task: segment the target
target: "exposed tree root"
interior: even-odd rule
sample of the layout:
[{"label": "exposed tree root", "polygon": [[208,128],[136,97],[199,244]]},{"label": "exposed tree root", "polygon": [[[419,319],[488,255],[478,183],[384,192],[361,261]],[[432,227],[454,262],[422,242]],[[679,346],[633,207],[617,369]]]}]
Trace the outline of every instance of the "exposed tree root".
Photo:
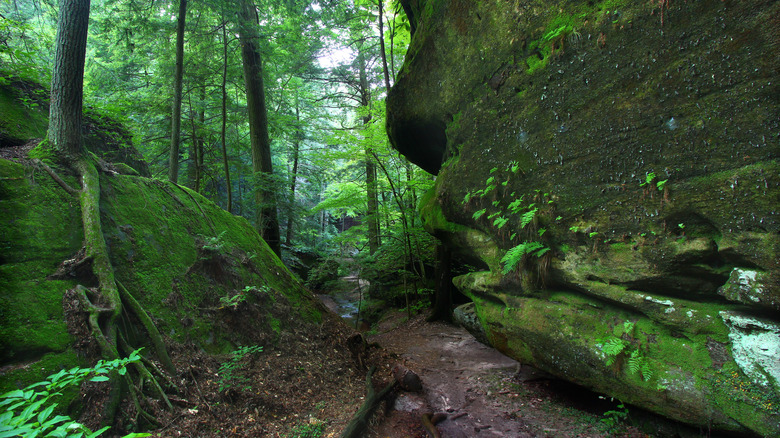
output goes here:
[{"label": "exposed tree root", "polygon": [[[88,317],[88,325],[104,359],[113,360],[130,354],[135,348],[130,345],[124,332],[128,330],[127,326],[121,326],[123,312],[128,310],[136,316],[148,335],[156,354],[166,371],[172,374],[176,372],[161,336],[148,314],[130,292],[116,280],[102,229],[99,206],[100,198],[100,184],[98,172],[94,162],[86,158],[76,162],[74,167],[82,179],[82,190],[75,191],[62,181],[50,167],[40,163],[58,184],[70,194],[79,195],[84,233],[84,260],[88,261],[98,286],[92,290],[79,284],[74,291]],[[174,383],[150,361],[145,359],[132,365],[134,373],[126,373],[123,377],[114,372],[110,377],[112,388],[104,410],[103,424],[109,425],[113,423],[124,389],[128,391],[137,413],[154,428],[160,425],[155,418],[142,409],[141,401],[145,396],[144,385],[148,385],[151,396],[163,401],[168,409],[172,409],[171,403],[159,382],[158,377],[164,380],[169,387],[175,388]]]},{"label": "exposed tree root", "polygon": [[35,165],[40,167],[44,169],[52,178],[55,182],[69,194],[73,196],[78,196],[79,191],[74,189],[68,185],[65,181],[60,178],[53,169],[38,159],[32,161]]},{"label": "exposed tree root", "polygon": [[367,394],[364,402],[353,418],[342,433],[341,438],[357,438],[362,437],[365,430],[368,427],[369,421],[374,412],[384,398],[393,388],[397,384],[394,380],[378,393],[375,392],[372,381],[372,377],[376,367],[372,367],[367,374],[366,381]]}]

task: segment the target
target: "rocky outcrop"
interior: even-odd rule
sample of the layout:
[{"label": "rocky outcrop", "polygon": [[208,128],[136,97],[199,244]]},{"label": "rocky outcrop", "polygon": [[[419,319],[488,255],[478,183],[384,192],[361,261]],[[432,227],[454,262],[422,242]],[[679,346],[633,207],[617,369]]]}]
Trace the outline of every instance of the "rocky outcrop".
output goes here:
[{"label": "rocky outcrop", "polygon": [[421,212],[429,230],[484,270],[456,278],[455,285],[472,298],[490,343],[507,354],[550,373],[680,421],[721,430],[771,435],[780,429],[780,376],[777,371],[780,288],[780,138],[780,3],[767,1],[624,2],[418,0],[405,2],[416,29],[404,65],[387,99],[388,133],[395,148],[429,172],[438,174],[434,189],[422,199]]},{"label": "rocky outcrop", "polygon": [[[109,172],[100,175],[102,228],[116,277],[144,308],[170,347],[176,349],[190,348],[221,355],[246,344],[269,347],[299,343],[323,322],[323,308],[283,265],[246,219],[234,216],[193,191],[167,182]],[[65,292],[77,285],[95,286],[95,281],[89,266],[81,266],[83,235],[79,205],[43,171],[35,167],[0,159],[0,221],[2,225],[0,266],[0,393],[26,386],[60,370],[87,364],[94,359],[97,350],[86,324],[86,314],[77,299]],[[71,187],[78,187],[78,181],[63,168],[59,172]],[[148,345],[144,331],[133,332],[135,345]]]}]

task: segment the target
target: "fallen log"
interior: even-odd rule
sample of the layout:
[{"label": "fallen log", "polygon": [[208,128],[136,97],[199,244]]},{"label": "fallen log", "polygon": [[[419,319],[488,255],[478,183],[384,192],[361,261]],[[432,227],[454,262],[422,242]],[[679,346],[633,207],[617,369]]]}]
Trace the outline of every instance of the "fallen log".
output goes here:
[{"label": "fallen log", "polygon": [[393,388],[396,384],[396,380],[390,383],[378,393],[374,389],[372,382],[372,377],[376,367],[372,367],[367,374],[366,381],[367,394],[364,402],[342,433],[341,438],[357,438],[362,437],[364,432],[367,428],[371,417],[376,409],[384,398]]},{"label": "fallen log", "polygon": [[431,438],[441,438],[441,435],[435,425],[444,420],[447,419],[447,414],[441,413],[432,414],[430,413],[426,413],[422,415],[421,421],[424,427],[428,433]]},{"label": "fallen log", "polygon": [[404,390],[412,392],[418,392],[422,391],[422,383],[420,377],[413,371],[399,364],[393,366],[392,373],[395,379]]}]

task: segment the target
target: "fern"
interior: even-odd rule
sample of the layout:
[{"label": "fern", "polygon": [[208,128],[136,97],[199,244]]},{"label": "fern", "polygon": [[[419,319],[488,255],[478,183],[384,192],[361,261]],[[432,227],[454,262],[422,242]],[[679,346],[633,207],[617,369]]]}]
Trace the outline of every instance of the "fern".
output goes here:
[{"label": "fern", "polygon": [[603,352],[607,355],[606,362],[608,366],[614,363],[616,357],[626,348],[627,344],[626,342],[619,338],[609,338],[604,344],[602,348]]},{"label": "fern", "polygon": [[524,228],[531,222],[532,222],[539,208],[535,208],[525,213],[521,216],[521,219],[520,224],[522,228]]},{"label": "fern", "polygon": [[474,220],[476,220],[480,217],[486,213],[486,209],[482,209],[477,211],[472,216]]},{"label": "fern", "polygon": [[638,350],[634,350],[629,357],[627,362],[628,366],[630,372],[634,374],[641,373],[642,365],[643,367],[644,358]]},{"label": "fern", "polygon": [[523,198],[521,195],[521,197],[515,200],[508,205],[508,208],[512,214],[516,214],[522,207]]},{"label": "fern", "polygon": [[653,374],[653,370],[650,366],[649,361],[645,360],[644,360],[641,368],[642,376],[644,381],[648,381],[652,378]]},{"label": "fern", "polygon": [[652,378],[653,372],[647,360],[641,353],[639,350],[634,350],[631,354],[628,360],[628,367],[630,372],[634,374],[640,375],[644,381],[648,381]]},{"label": "fern", "polygon": [[501,228],[508,222],[508,219],[502,216],[501,216],[494,220],[494,222],[493,225],[500,229]]},{"label": "fern", "polygon": [[544,247],[533,253],[538,257],[540,257],[549,251],[550,251],[550,248],[548,247]]},{"label": "fern", "polygon": [[544,253],[544,250],[549,250],[549,248],[545,248],[540,242],[524,242],[507,251],[503,258],[502,256],[501,263],[503,264],[502,273],[505,275],[512,271],[522,259],[524,255],[536,252],[537,256],[540,256],[539,252]]}]

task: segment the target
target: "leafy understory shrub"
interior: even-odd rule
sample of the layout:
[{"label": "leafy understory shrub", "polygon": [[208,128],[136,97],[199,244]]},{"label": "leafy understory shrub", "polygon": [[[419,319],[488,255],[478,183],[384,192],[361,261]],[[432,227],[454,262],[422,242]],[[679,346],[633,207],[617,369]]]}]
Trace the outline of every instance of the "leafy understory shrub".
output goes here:
[{"label": "leafy understory shrub", "polygon": [[320,438],[324,433],[327,423],[324,421],[319,420],[315,418],[311,418],[308,423],[302,424],[294,427],[286,436],[286,438]]},{"label": "leafy understory shrub", "polygon": [[246,301],[247,297],[250,293],[267,294],[272,290],[266,285],[258,287],[254,286],[246,286],[242,291],[238,291],[235,295],[230,296],[221,297],[219,301],[220,303],[220,309],[231,307],[234,309],[238,308],[240,304]]},{"label": "leafy understory shrub", "polygon": [[[83,368],[75,367],[69,370],[63,370],[25,388],[8,392],[0,397],[0,406],[4,411],[0,416],[0,438],[21,436],[28,438],[40,437],[89,438],[98,437],[110,428],[108,426],[94,432],[66,415],[53,415],[58,404],[52,402],[54,398],[61,395],[61,391],[70,386],[78,385],[90,376],[89,381],[96,382],[108,381],[110,372],[115,371],[122,375],[127,374],[126,365],[141,361],[140,349],[131,353],[127,358],[108,361],[100,360],[93,368]],[[131,433],[123,438],[133,438],[151,436],[146,433]]]},{"label": "leafy understory shrub", "polygon": [[253,346],[246,346],[240,347],[231,353],[231,359],[227,362],[221,364],[218,373],[219,377],[218,381],[219,385],[219,391],[222,392],[232,388],[237,388],[241,390],[251,389],[249,378],[237,375],[238,371],[244,368],[243,359],[249,356],[259,353],[263,351],[263,347],[255,345]]},{"label": "leafy understory shrub", "polygon": [[[614,410],[606,411],[600,421],[607,426],[607,432],[613,435],[618,434],[622,428],[622,424],[627,420],[629,412],[623,403],[619,401],[619,403]],[[599,398],[604,399],[601,395]],[[610,401],[614,401],[611,397]]]}]

